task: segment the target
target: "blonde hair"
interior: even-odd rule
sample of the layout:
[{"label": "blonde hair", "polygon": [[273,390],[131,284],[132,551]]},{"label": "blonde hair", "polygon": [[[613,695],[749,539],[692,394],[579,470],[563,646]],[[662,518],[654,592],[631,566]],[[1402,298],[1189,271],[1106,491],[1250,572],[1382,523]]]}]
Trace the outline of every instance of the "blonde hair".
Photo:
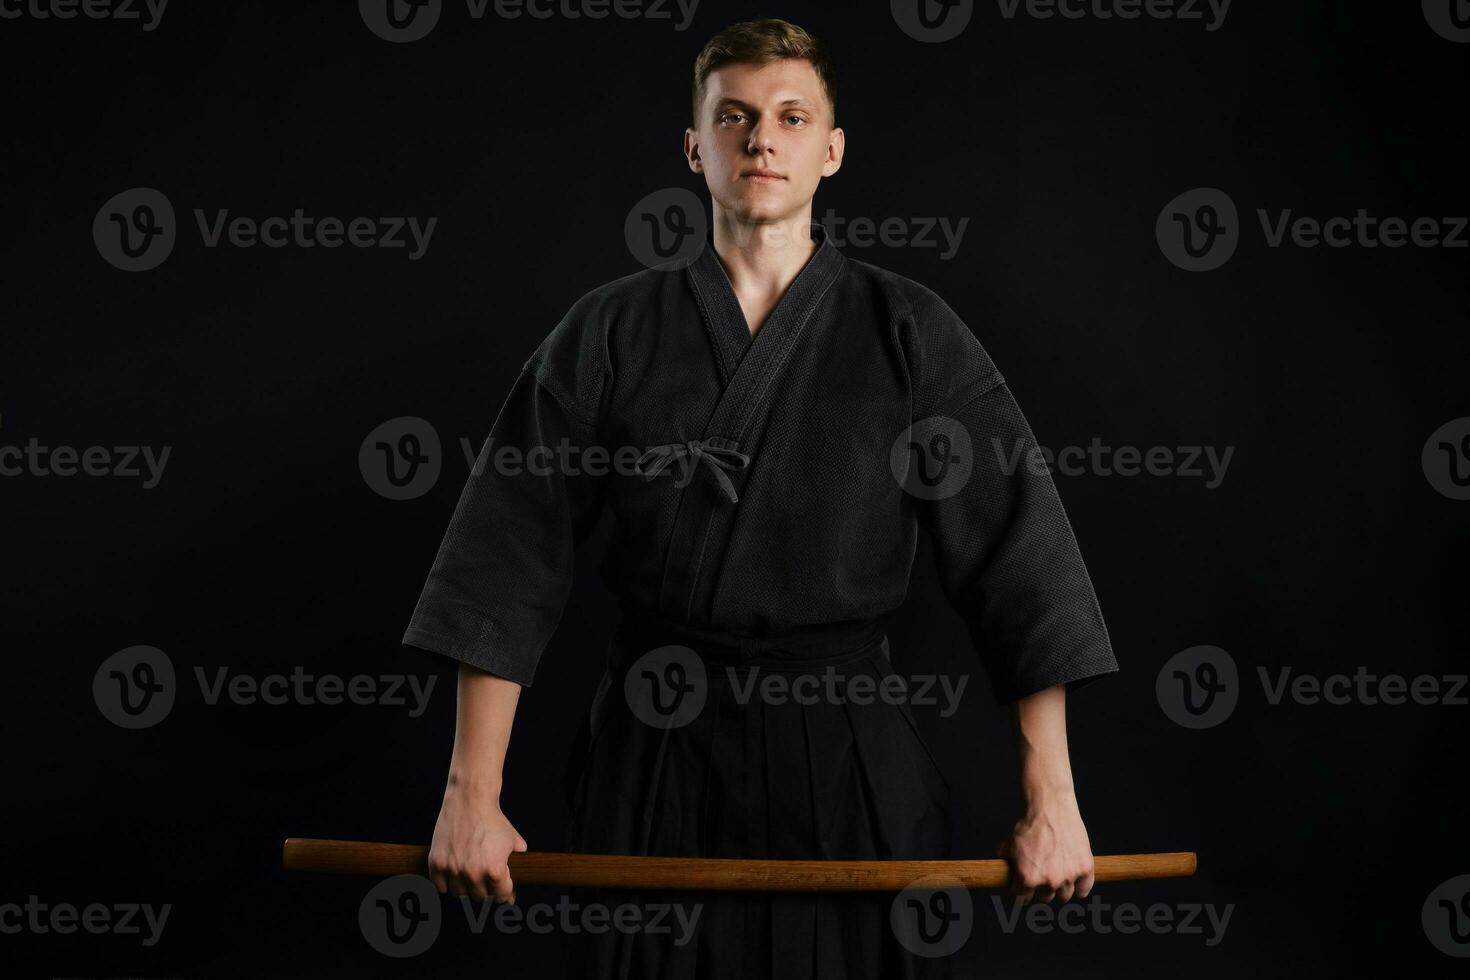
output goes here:
[{"label": "blonde hair", "polygon": [[693,121],[697,127],[706,82],[711,72],[723,66],[737,63],[763,65],[781,59],[800,59],[810,62],[820,79],[832,113],[832,123],[835,127],[835,67],[823,43],[803,29],[787,21],[773,18],[763,18],[734,24],[720,31],[705,44],[695,61],[692,94]]}]

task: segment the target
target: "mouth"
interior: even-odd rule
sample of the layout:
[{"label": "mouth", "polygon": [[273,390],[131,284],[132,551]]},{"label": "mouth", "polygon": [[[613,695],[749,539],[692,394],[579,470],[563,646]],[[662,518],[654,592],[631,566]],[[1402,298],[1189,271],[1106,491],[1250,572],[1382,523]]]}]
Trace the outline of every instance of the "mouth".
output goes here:
[{"label": "mouth", "polygon": [[744,172],[741,176],[743,180],[747,180],[756,183],[773,183],[786,179],[784,176],[774,171],[766,169],[755,169]]}]

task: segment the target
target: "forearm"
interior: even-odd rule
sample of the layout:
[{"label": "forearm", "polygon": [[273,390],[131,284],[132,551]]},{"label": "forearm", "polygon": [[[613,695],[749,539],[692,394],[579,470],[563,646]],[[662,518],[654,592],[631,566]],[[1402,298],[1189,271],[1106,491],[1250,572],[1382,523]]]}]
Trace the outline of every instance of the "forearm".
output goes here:
[{"label": "forearm", "polygon": [[508,870],[508,853],[527,850],[527,844],[499,809],[503,766],[520,691],[520,684],[462,663],[459,672],[455,739],[444,801],[436,825],[428,861],[430,878],[441,893],[508,902],[514,902],[514,886]]},{"label": "forearm", "polygon": [[521,685],[462,663],[458,676],[456,730],[446,791],[498,804],[502,783],[503,768]]},{"label": "forearm", "polygon": [[1012,728],[1015,740],[1022,795],[1028,811],[1034,812],[1056,802],[1073,800],[1074,792],[1067,742],[1065,707],[1065,685],[1055,685],[1018,700],[1011,705]]}]

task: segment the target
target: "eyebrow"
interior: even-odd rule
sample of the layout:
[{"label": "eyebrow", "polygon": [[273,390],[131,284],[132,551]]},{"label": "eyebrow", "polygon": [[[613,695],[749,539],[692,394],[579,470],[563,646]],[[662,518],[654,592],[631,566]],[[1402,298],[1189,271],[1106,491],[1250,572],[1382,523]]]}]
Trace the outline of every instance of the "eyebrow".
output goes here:
[{"label": "eyebrow", "polygon": [[[716,102],[716,110],[728,106],[734,106],[747,111],[756,111],[754,107],[737,98],[729,97],[724,97]],[[802,97],[797,97],[784,100],[779,104],[783,106],[797,106],[815,109],[817,105],[810,100]]]}]

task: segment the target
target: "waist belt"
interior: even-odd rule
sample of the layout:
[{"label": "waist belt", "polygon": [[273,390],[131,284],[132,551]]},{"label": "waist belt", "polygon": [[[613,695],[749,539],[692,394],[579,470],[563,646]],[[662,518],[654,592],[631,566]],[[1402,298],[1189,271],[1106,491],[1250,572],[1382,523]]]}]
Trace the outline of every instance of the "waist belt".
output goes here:
[{"label": "waist belt", "polygon": [[659,646],[678,645],[694,649],[706,662],[733,665],[788,666],[804,668],[838,664],[856,659],[886,644],[881,622],[876,619],[858,619],[798,626],[783,630],[755,633],[679,624],[643,607],[624,604],[613,647],[634,658]]}]

